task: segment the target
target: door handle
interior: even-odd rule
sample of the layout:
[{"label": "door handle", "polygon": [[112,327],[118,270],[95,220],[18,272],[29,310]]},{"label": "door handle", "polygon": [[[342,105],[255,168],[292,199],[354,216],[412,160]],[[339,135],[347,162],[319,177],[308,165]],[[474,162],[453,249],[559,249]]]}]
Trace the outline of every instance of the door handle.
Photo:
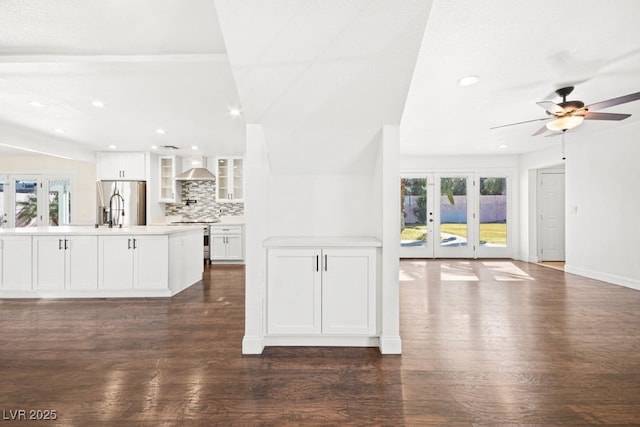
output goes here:
[{"label": "door handle", "polygon": [[324,270],[327,271],[327,263],[328,265],[327,261],[328,257],[327,259],[327,254],[325,254],[324,257]]},{"label": "door handle", "polygon": [[133,239],[128,239],[128,249],[131,249],[131,240]]},{"label": "door handle", "polygon": [[133,241],[133,249],[135,250],[137,248],[136,243],[137,239],[134,238]]},{"label": "door handle", "polygon": [[59,250],[62,250],[62,239],[59,239]]},{"label": "door handle", "polygon": [[67,250],[68,248],[68,239],[64,239],[64,249]]},{"label": "door handle", "polygon": [[319,270],[319,255],[316,255],[316,272],[320,271]]}]

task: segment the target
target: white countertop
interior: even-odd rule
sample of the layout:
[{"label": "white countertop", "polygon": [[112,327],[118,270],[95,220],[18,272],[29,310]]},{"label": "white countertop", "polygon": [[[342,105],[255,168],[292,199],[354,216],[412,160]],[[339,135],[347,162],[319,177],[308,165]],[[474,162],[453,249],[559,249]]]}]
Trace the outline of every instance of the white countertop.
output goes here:
[{"label": "white countertop", "polygon": [[371,236],[274,236],[266,239],[263,243],[265,247],[382,247],[382,242],[378,239]]},{"label": "white countertop", "polygon": [[115,235],[165,235],[183,233],[197,230],[202,232],[202,226],[174,226],[162,225],[117,227],[110,228],[107,226],[100,226],[98,229],[93,226],[79,226],[67,225],[69,226],[35,227],[13,228],[0,229],[0,237],[5,236],[13,236],[20,235],[24,236],[57,235],[96,235],[100,236]]}]

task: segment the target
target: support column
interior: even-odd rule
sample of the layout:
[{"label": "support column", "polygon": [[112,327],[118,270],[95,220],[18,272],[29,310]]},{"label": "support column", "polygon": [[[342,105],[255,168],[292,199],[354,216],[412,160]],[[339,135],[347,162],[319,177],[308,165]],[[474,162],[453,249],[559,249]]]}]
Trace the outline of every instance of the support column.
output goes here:
[{"label": "support column", "polygon": [[382,165],[382,290],[381,294],[382,318],[380,341],[380,351],[384,354],[399,354],[403,351],[399,331],[399,259],[400,225],[399,142],[399,127],[395,125],[385,125],[382,129],[381,149]]},{"label": "support column", "polygon": [[266,270],[263,243],[267,229],[266,212],[268,212],[268,185],[269,167],[262,124],[248,124],[246,135],[246,154],[244,174],[245,182],[245,333],[242,343],[242,354],[261,354],[264,348],[264,302],[266,286],[265,272]]}]

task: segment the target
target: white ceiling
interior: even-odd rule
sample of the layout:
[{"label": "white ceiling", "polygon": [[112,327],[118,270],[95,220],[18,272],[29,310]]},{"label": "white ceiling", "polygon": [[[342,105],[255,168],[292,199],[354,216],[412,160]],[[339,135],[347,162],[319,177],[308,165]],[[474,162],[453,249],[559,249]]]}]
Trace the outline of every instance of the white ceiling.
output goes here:
[{"label": "white ceiling", "polygon": [[[172,1],[140,0],[125,2],[114,0],[3,0],[0,4],[0,143],[15,145],[20,142],[27,148],[51,151],[75,145],[72,157],[83,157],[77,153],[107,150],[109,145],[116,145],[118,150],[149,150],[152,145],[172,145],[180,147],[179,154],[192,153],[191,146],[198,146],[198,154],[213,155],[220,152],[231,154],[243,150],[245,125],[243,119],[234,119],[228,114],[229,108],[238,106],[239,102],[213,3],[207,0]],[[90,104],[96,100],[103,102],[105,108],[96,108]],[[41,103],[44,107],[33,107],[30,102]],[[52,131],[58,128],[65,131],[61,135]],[[159,128],[165,130],[164,136],[155,132]]]},{"label": "white ceiling", "polygon": [[[137,0],[131,3],[113,0],[3,0],[0,4],[0,144],[67,153],[77,158],[89,158],[91,153],[115,144],[119,150],[149,150],[151,145],[177,145],[181,154],[190,153],[192,144],[198,146],[198,153],[208,155],[240,153],[245,149],[245,123],[263,123],[273,168],[287,173],[316,172],[331,163],[331,172],[364,171],[376,155],[371,143],[382,124],[401,124],[401,152],[408,155],[447,154],[512,154],[537,150],[559,143],[558,138],[530,137],[543,124],[539,122],[492,130],[491,126],[545,117],[543,110],[534,102],[552,98],[554,89],[567,84],[577,84],[571,97],[589,104],[640,90],[640,1],[618,0],[613,4],[599,0],[575,2],[510,0],[409,0],[275,0],[260,2],[248,0]],[[626,127],[640,120],[640,100],[604,110],[634,114],[623,122],[587,121],[566,138],[603,137],[611,126]],[[457,79],[471,74],[480,75],[480,82],[470,87],[457,87]],[[230,117],[228,108],[242,106],[243,118]],[[90,105],[94,99],[106,105],[100,109]],[[0,145],[0,153],[18,152]],[[165,135],[156,134],[157,127],[167,130]]]},{"label": "white ceiling", "polygon": [[[576,84],[576,89],[567,99],[581,100],[588,104],[640,91],[640,2],[635,0],[605,2],[600,0],[570,1],[544,0],[498,0],[466,1],[436,0],[433,4],[406,105],[401,127],[401,151],[405,154],[493,154],[520,153],[538,150],[559,143],[560,138],[531,137],[545,122],[536,122],[489,131],[494,126],[546,117],[544,111],[535,102],[553,98],[555,88]],[[587,121],[566,136],[567,141],[602,132],[613,126],[626,126],[640,119],[640,101],[605,109],[601,112],[633,113],[631,117],[622,122]],[[456,82],[466,75],[478,75],[481,80],[474,86],[459,87]],[[506,149],[497,149],[500,144],[509,145]]]}]

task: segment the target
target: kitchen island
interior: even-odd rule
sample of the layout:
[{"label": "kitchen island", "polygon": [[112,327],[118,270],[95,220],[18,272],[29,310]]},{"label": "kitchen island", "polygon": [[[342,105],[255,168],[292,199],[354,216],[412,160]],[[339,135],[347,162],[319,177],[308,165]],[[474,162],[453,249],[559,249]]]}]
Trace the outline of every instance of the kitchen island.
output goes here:
[{"label": "kitchen island", "polygon": [[170,297],[201,280],[203,271],[202,252],[203,230],[198,226],[173,227],[169,226],[136,226],[117,228],[82,226],[62,226],[54,227],[0,229],[0,298],[94,298],[117,297]]}]

